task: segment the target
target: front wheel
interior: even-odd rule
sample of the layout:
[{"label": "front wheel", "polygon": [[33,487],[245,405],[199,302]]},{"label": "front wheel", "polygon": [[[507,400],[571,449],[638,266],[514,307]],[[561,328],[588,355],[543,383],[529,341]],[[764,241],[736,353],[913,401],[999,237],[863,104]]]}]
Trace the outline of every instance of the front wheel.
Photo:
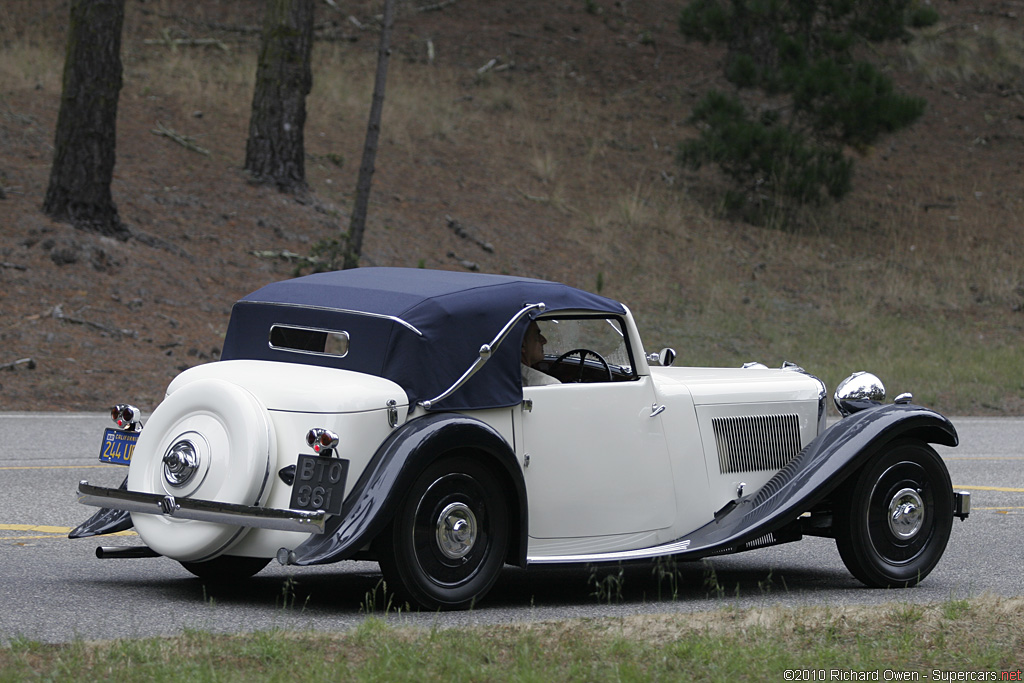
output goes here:
[{"label": "front wheel", "polygon": [[951,532],[954,503],[951,481],[943,461],[929,445],[915,440],[900,440],[887,445],[858,472],[837,501],[835,512],[835,533],[838,550],[846,566],[857,579],[870,587],[902,587],[916,585],[930,573],[943,554]]},{"label": "front wheel", "polygon": [[469,457],[457,456],[442,459],[430,465],[418,478],[396,512],[388,530],[383,533],[377,544],[377,554],[384,577],[390,586],[405,597],[427,609],[466,609],[480,600],[494,584],[504,564],[509,535],[509,516],[506,495],[495,475],[484,465]]}]

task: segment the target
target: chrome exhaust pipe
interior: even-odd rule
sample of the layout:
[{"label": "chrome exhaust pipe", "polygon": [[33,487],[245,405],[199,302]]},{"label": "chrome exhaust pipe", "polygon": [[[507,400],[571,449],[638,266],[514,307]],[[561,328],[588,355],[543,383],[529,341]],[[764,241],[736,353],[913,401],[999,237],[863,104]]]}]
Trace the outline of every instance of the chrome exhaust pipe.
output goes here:
[{"label": "chrome exhaust pipe", "polygon": [[96,548],[96,557],[100,559],[134,559],[160,557],[160,554],[146,546],[100,546]]}]

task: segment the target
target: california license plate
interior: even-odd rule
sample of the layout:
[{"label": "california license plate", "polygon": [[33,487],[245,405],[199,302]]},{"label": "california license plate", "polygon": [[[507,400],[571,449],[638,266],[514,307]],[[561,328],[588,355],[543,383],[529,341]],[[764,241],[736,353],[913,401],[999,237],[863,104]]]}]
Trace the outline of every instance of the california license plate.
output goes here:
[{"label": "california license plate", "polygon": [[130,465],[133,452],[140,433],[107,428],[104,434],[99,458],[101,462],[124,465]]},{"label": "california license plate", "polygon": [[297,461],[289,508],[297,510],[315,511],[322,510],[330,514],[339,514],[344,500],[344,492],[350,461],[337,458],[317,455],[300,454]]}]

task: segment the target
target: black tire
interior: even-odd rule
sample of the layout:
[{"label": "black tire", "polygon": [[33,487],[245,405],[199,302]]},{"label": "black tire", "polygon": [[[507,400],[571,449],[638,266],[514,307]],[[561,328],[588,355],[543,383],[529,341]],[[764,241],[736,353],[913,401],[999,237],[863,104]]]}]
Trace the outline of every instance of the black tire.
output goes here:
[{"label": "black tire", "polygon": [[886,446],[866,463],[844,487],[845,492],[837,499],[834,514],[834,528],[838,550],[849,571],[860,581],[870,587],[904,587],[916,585],[932,571],[944,552],[952,527],[954,499],[950,477],[942,460],[928,444],[914,440],[898,440]]},{"label": "black tire", "polygon": [[271,559],[223,555],[208,561],[196,562],[180,562],[181,566],[191,573],[200,578],[210,581],[224,582],[249,578],[258,573],[269,564]]},{"label": "black tire", "polygon": [[378,540],[376,547],[379,562],[388,587],[411,602],[427,609],[466,609],[477,603],[490,590],[504,565],[509,535],[509,517],[507,497],[497,478],[488,467],[468,456],[445,457],[428,466],[417,479],[398,508],[391,523]]}]

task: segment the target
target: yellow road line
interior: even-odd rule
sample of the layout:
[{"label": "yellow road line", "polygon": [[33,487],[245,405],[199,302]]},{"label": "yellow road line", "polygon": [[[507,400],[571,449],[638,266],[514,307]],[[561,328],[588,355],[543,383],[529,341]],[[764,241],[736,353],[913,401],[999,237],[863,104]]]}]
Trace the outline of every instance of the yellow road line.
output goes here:
[{"label": "yellow road line", "polygon": [[73,529],[65,527],[38,525],[8,524],[0,524],[0,530],[15,531],[22,531],[42,533],[68,533]]},{"label": "yellow road line", "polygon": [[[0,535],[0,542],[16,540],[20,540],[57,539],[64,538],[66,534],[60,535],[49,535],[27,536],[4,536]],[[137,536],[137,533],[133,531],[125,531],[109,534],[105,534],[105,536]]]},{"label": "yellow road line", "polygon": [[1024,460],[1024,456],[982,456],[978,457],[960,456],[950,456],[946,457],[943,457],[943,460],[950,461],[993,461],[991,460],[1001,461],[1005,460],[1010,461]]},{"label": "yellow road line", "polygon": [[[17,536],[6,536],[0,535],[0,541],[51,538],[56,538],[61,536],[65,536],[72,531],[72,527],[64,527],[41,525],[9,524],[0,524],[0,532],[7,531],[27,532],[45,535]],[[106,535],[117,536],[121,536],[138,535],[134,530],[127,530]]]},{"label": "yellow road line", "polygon": [[954,485],[954,489],[976,490],[981,491],[1013,492],[1018,493],[1024,493],[1024,488],[999,487],[987,486],[978,486]]},{"label": "yellow road line", "polygon": [[42,535],[40,536],[0,536],[0,541],[22,540],[43,539],[51,539],[60,538],[60,536],[52,535]]},{"label": "yellow road line", "polygon": [[103,464],[99,465],[73,465],[51,466],[0,466],[0,470],[20,470],[43,469],[64,469],[103,468],[120,467],[120,465],[112,465]]}]

